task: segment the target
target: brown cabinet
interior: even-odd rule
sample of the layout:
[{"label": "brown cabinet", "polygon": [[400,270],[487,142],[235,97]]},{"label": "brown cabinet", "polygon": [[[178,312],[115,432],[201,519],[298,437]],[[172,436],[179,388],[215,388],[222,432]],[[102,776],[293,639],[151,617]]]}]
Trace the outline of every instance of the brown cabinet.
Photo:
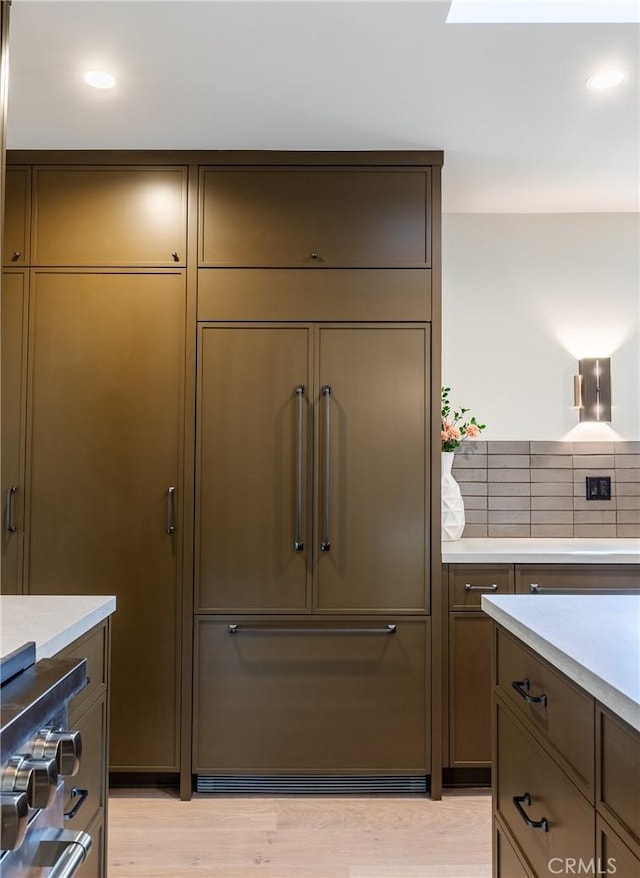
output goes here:
[{"label": "brown cabinet", "polygon": [[607,592],[618,589],[626,591],[633,589],[640,589],[640,571],[637,565],[610,564],[604,565],[572,564],[562,565],[546,564],[548,565],[515,565],[516,593],[529,593],[533,594],[556,593],[563,590],[592,592],[601,590]]},{"label": "brown cabinet", "polygon": [[340,167],[214,168],[201,169],[201,195],[199,241],[199,264],[203,266],[258,268],[415,267],[423,268],[431,265],[431,169],[423,167],[386,168]]},{"label": "brown cabinet", "polygon": [[[180,592],[178,586],[179,518],[181,458],[180,429],[184,343],[185,281],[181,270],[153,273],[103,273],[33,271],[31,289],[27,458],[25,592],[41,594],[117,594],[118,609],[113,626],[111,768],[117,770],[176,771],[178,746]],[[169,533],[170,518],[177,532]]]},{"label": "brown cabinet", "polygon": [[186,263],[186,167],[57,167],[35,167],[33,175],[32,265],[44,266],[166,266]]},{"label": "brown cabinet", "polygon": [[1,331],[2,383],[1,406],[1,495],[1,522],[0,535],[2,560],[1,575],[3,594],[15,594],[21,591],[19,566],[23,533],[24,485],[22,478],[24,377],[24,361],[28,278],[25,272],[7,272],[3,273],[0,323]]},{"label": "brown cabinet", "polygon": [[199,774],[333,774],[425,774],[430,768],[428,667],[430,621],[422,619],[322,617],[263,617],[196,617],[195,684],[198,694],[194,731],[194,771]]},{"label": "brown cabinet", "polygon": [[72,831],[85,831],[92,838],[92,845],[88,858],[76,874],[90,878],[103,878],[107,875],[106,852],[106,824],[108,809],[107,782],[108,762],[110,650],[111,620],[105,620],[63,650],[58,656],[68,658],[84,658],[87,662],[88,685],[69,703],[69,728],[81,733],[82,751],[79,770],[76,775],[64,777],[65,795],[65,829]]},{"label": "brown cabinet", "polygon": [[[614,874],[628,878],[640,874],[640,733],[598,702],[503,628],[497,625],[494,673],[495,759],[493,774],[494,836],[494,878],[513,878],[520,875],[545,876],[567,870],[569,865],[596,874]],[[537,699],[544,693],[547,703],[526,703],[508,682],[526,673],[531,679],[529,694]],[[507,835],[513,850],[508,850],[504,842]],[[524,871],[517,863],[526,864]]]},{"label": "brown cabinet", "polygon": [[492,622],[480,609],[482,594],[512,593],[514,586],[512,565],[478,565],[458,564],[444,569],[444,588],[448,590],[449,611],[447,624],[448,652],[445,662],[446,702],[448,706],[447,739],[445,743],[446,765],[451,769],[489,768],[491,764],[491,672]]},{"label": "brown cabinet", "polygon": [[240,610],[282,612],[301,610],[324,612],[428,612],[429,603],[429,563],[428,396],[429,330],[424,326],[219,326],[204,324],[200,330],[197,509],[197,605],[201,611]]},{"label": "brown cabinet", "polygon": [[5,207],[2,257],[4,265],[17,267],[29,264],[29,229],[31,168],[24,166],[14,166],[6,169],[4,193],[5,193]]}]

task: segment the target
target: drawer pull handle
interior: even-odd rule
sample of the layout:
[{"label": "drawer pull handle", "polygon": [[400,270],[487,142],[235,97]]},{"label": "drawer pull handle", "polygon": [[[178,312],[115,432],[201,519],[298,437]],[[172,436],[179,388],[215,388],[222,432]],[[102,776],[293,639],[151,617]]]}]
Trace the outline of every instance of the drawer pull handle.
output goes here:
[{"label": "drawer pull handle", "polygon": [[330,523],[330,489],[331,485],[330,472],[330,465],[331,461],[330,454],[331,428],[330,424],[332,387],[324,384],[321,388],[321,393],[324,399],[324,434],[323,438],[324,446],[323,473],[323,497],[322,534],[320,548],[321,552],[329,552],[331,548]]},{"label": "drawer pull handle", "polygon": [[542,818],[540,821],[531,820],[522,806],[522,802],[528,806],[531,806],[531,798],[529,793],[525,793],[523,796],[513,796],[513,802],[519,814],[528,827],[535,829],[541,829],[545,832],[548,832],[548,822],[546,818]]},{"label": "drawer pull handle", "polygon": [[482,585],[473,585],[469,583],[465,583],[464,588],[466,592],[480,591],[484,591],[495,592],[498,588],[498,584]]},{"label": "drawer pull handle", "polygon": [[166,524],[165,528],[167,534],[172,535],[176,532],[175,523],[175,502],[176,488],[172,486],[167,489],[166,498]]},{"label": "drawer pull handle", "polygon": [[89,790],[73,787],[70,792],[72,799],[78,799],[70,810],[64,812],[64,817],[67,821],[73,819],[85,802],[89,794]]},{"label": "drawer pull handle", "polygon": [[537,696],[529,695],[529,689],[530,683],[528,679],[525,679],[521,681],[512,681],[512,686],[526,702],[531,703],[541,704],[546,707],[547,705],[547,696],[544,694]]},{"label": "drawer pull handle", "polygon": [[640,594],[640,588],[631,587],[627,588],[567,588],[543,587],[533,583],[529,585],[529,593],[534,594],[577,595],[627,595]]},{"label": "drawer pull handle", "polygon": [[267,627],[241,626],[238,624],[229,624],[228,629],[229,633],[234,635],[242,633],[261,634],[310,634],[314,635],[318,634],[323,635],[332,634],[347,635],[387,635],[394,634],[397,629],[397,625],[393,624],[387,624],[386,626],[377,628],[345,628],[287,627]]}]

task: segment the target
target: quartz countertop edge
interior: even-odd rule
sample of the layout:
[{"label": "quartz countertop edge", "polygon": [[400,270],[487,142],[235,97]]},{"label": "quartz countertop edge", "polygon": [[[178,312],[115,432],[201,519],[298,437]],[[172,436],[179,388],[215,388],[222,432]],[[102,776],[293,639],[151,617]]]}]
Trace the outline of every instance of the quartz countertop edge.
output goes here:
[{"label": "quartz countertop edge", "polygon": [[116,610],[116,600],[115,596],[27,595],[5,595],[0,598],[1,621],[0,630],[0,655],[5,656],[29,641],[36,641],[36,660],[52,657],[101,622]]},{"label": "quartz countertop edge", "polygon": [[572,596],[550,595],[503,595],[482,597],[482,609],[495,621],[636,730],[640,732],[640,595],[580,595]]},{"label": "quartz countertop edge", "polygon": [[459,563],[547,563],[600,564],[640,564],[640,539],[625,538],[465,538],[455,541],[442,541],[442,562],[450,564]]}]

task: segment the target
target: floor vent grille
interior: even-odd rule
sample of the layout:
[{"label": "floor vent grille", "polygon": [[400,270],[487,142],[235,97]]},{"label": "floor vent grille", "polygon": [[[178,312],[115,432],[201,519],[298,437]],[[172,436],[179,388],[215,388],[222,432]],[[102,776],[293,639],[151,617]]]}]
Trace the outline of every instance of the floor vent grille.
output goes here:
[{"label": "floor vent grille", "polygon": [[427,794],[427,776],[253,776],[249,775],[223,776],[214,776],[198,775],[196,789],[197,793],[284,795],[294,794],[299,795],[359,795],[382,794],[398,795],[411,794]]}]

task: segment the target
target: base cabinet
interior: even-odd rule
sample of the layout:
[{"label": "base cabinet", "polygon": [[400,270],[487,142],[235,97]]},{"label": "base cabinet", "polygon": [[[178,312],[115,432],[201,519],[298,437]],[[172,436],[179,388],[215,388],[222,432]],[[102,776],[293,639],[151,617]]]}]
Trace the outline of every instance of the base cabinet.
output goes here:
[{"label": "base cabinet", "polygon": [[194,727],[194,773],[198,775],[233,774],[427,774],[429,770],[430,736],[428,723],[429,697],[427,666],[430,638],[429,621],[379,617],[350,619],[296,617],[292,618],[237,617],[198,617],[196,623],[196,711]]}]

